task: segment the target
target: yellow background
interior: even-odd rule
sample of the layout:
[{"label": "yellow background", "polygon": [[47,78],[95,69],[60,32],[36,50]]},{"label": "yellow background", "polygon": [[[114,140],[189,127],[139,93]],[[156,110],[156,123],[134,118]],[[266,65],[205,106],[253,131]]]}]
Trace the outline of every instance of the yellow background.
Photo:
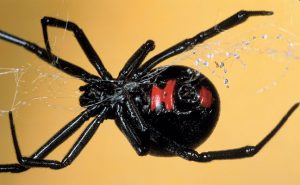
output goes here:
[{"label": "yellow background", "polygon": [[[275,14],[269,17],[255,17],[243,24],[220,35],[212,40],[224,40],[235,43],[234,37],[244,33],[250,35],[257,25],[278,25],[283,35],[295,34],[294,40],[299,42],[300,27],[299,18],[300,2],[296,0],[230,0],[194,0],[176,1],[172,0],[130,1],[93,0],[89,1],[53,0],[46,1],[32,0],[21,1],[13,0],[1,0],[0,11],[0,29],[44,46],[40,21],[43,16],[51,16],[75,22],[83,29],[106,66],[111,73],[116,76],[128,58],[140,45],[150,38],[156,41],[156,50],[149,54],[151,56],[183,39],[191,36],[214,25],[241,9],[258,10],[273,10]],[[110,119],[104,122],[89,144],[71,166],[58,171],[46,169],[32,169],[20,174],[0,174],[0,185],[20,184],[25,185],[41,184],[45,185],[56,184],[91,184],[200,184],[204,185],[227,184],[255,184],[259,185],[274,184],[300,184],[300,113],[298,109],[285,126],[264,149],[253,158],[228,161],[216,161],[204,164],[186,161],[177,157],[169,158],[151,157],[153,156],[138,157],[130,145]],[[276,79],[278,70],[272,67],[275,62],[267,64],[246,56],[247,69],[243,70],[237,65],[230,68],[230,88],[224,87],[221,80],[210,73],[205,73],[217,86],[222,102],[220,119],[213,134],[197,151],[217,150],[238,147],[256,143],[268,133],[293,103],[300,101],[300,89],[298,85],[300,70],[299,59],[291,64],[287,73],[277,85],[261,93],[256,93],[256,89],[267,84],[262,77]],[[29,156],[61,127],[75,116],[80,110],[70,111],[55,109],[44,109],[45,103],[37,103],[30,106],[25,106],[16,112],[15,121],[23,155]],[[58,43],[55,49],[57,54],[90,71],[94,71],[70,33],[53,29],[49,32],[58,35]],[[33,55],[14,45],[0,41],[0,68],[17,67],[22,66],[22,62],[29,63],[33,66],[46,66]],[[12,145],[7,114],[0,117],[0,163],[16,162]],[[78,134],[77,134],[47,158],[51,159],[61,159]],[[1,97],[8,97],[13,90],[11,80],[1,84]],[[74,93],[80,84],[77,80],[71,80],[65,86],[71,89],[69,93]],[[73,98],[69,106],[78,107],[77,99]],[[63,33],[67,35],[64,40],[59,40]],[[191,61],[182,64],[193,66]],[[50,68],[50,73],[58,72]],[[173,58],[165,63],[170,64]]]}]

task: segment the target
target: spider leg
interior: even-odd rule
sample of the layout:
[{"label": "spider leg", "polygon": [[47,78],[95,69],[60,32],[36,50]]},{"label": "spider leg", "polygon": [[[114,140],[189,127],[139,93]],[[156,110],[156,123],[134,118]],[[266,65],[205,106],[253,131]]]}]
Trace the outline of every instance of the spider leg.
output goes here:
[{"label": "spider leg", "polygon": [[94,134],[101,123],[102,123],[109,108],[103,108],[101,112],[97,115],[95,119],[90,123],[79,137],[72,147],[63,159],[62,161],[50,160],[46,160],[38,158],[39,159],[33,158],[23,157],[20,150],[17,139],[12,119],[12,115],[10,112],[10,116],[12,132],[14,145],[18,161],[20,165],[26,167],[26,168],[31,167],[46,167],[54,169],[60,169],[65,167],[71,164],[90,140]]},{"label": "spider leg", "polygon": [[94,66],[98,73],[103,79],[108,80],[112,79],[112,78],[111,74],[107,71],[102,62],[100,58],[94,49],[84,33],[81,28],[79,28],[76,24],[72,22],[68,22],[54,18],[50,17],[44,17],[41,21],[46,49],[51,54],[51,50],[48,37],[47,27],[50,26],[56,27],[58,28],[62,28],[73,32],[79,44],[88,58],[91,64]]},{"label": "spider leg", "polygon": [[[134,116],[131,116],[131,113],[128,113],[126,110],[127,106],[124,107],[120,105],[116,105],[116,119],[115,119],[117,124],[120,129],[124,134],[127,138],[130,143],[135,150],[138,155],[145,155],[147,154],[149,150],[148,146],[145,142],[146,140],[144,139],[145,135],[145,133],[142,133],[139,129],[135,128],[136,124],[136,120]],[[133,121],[132,119],[133,117]]]},{"label": "spider leg", "polygon": [[135,71],[140,65],[145,58],[148,53],[153,50],[155,46],[153,41],[151,40],[149,40],[139,48],[131,57],[126,63],[123,68],[120,72],[118,78],[118,80],[123,80],[135,72]]},{"label": "spider leg", "polygon": [[3,164],[5,165],[0,165],[0,173],[5,172],[19,173],[27,170],[27,168],[24,168],[26,167],[19,165],[21,164]]},{"label": "spider leg", "polygon": [[[61,144],[68,138],[76,131],[81,127],[83,123],[89,119],[94,113],[97,109],[96,108],[98,107],[92,107],[94,108],[87,109],[80,114],[70,122],[61,129],[39,149],[31,156],[31,158],[36,159],[41,159],[45,157]],[[0,165],[0,172],[21,172],[26,170],[29,168],[18,164],[6,164],[4,165]],[[16,135],[15,133],[15,129],[13,123],[13,118],[11,112],[10,114],[10,119],[11,129],[12,135]]]},{"label": "spider leg", "polygon": [[116,121],[118,126],[125,135],[139,156],[140,155],[145,155],[149,152],[149,147],[147,142],[149,137],[146,124],[144,120],[140,114],[137,107],[134,102],[125,88],[124,87],[123,92],[125,98],[124,103],[124,105],[122,105],[118,104],[116,108]]},{"label": "spider leg", "polygon": [[199,44],[212,37],[222,32],[246,21],[248,17],[254,16],[258,16],[271,15],[274,13],[270,11],[248,11],[242,10],[228,18],[211,28],[198,34],[191,38],[184,40],[180,42],[160,53],[151,58],[145,63],[141,66],[135,78],[137,79],[138,78],[145,75],[145,73],[146,73],[161,62],[173,56],[181,53],[187,50],[192,49],[195,45]]},{"label": "spider leg", "polygon": [[67,139],[84,124],[85,120],[86,121],[96,113],[94,112],[98,112],[99,110],[97,106],[95,106],[85,110],[82,112],[70,122],[62,128],[51,138],[41,147],[30,157],[36,159],[40,158],[44,158],[58,146]]},{"label": "spider leg", "polygon": [[0,30],[0,39],[2,39],[17,45],[22,46],[30,52],[31,52],[35,54],[40,58],[49,64],[66,73],[77,78],[79,78],[86,82],[89,82],[93,80],[98,80],[99,78],[89,73],[83,69],[60,58],[50,53],[49,53],[44,49],[35,44],[15,36],[7,33]]},{"label": "spider leg", "polygon": [[261,140],[257,145],[253,146],[246,146],[238,148],[218,151],[211,151],[207,152],[199,153],[193,150],[180,145],[177,143],[169,139],[162,136],[157,132],[153,132],[153,135],[152,140],[163,139],[167,144],[167,148],[166,146],[167,151],[175,155],[179,156],[188,160],[200,162],[208,162],[214,160],[218,160],[235,159],[242,158],[251,157],[258,153],[273,137],[280,129],[285,123],[291,115],[297,108],[300,104],[298,103],[294,105],[290,108],[290,109],[286,114],[270,133]]}]

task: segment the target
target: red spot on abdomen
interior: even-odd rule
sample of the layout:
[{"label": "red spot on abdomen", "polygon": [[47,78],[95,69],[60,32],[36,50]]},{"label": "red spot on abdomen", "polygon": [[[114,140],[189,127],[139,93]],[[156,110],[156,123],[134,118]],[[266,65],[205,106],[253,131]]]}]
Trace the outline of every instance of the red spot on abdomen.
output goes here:
[{"label": "red spot on abdomen", "polygon": [[173,93],[176,82],[176,80],[168,80],[164,89],[159,88],[157,85],[153,85],[151,93],[151,108],[150,106],[151,111],[153,111],[160,106],[161,106],[162,103],[164,103],[166,110],[170,111],[174,109],[174,106]]},{"label": "red spot on abdomen", "polygon": [[209,108],[211,107],[213,99],[212,94],[210,90],[203,86],[202,86],[199,91],[200,100],[200,104],[202,107]]}]

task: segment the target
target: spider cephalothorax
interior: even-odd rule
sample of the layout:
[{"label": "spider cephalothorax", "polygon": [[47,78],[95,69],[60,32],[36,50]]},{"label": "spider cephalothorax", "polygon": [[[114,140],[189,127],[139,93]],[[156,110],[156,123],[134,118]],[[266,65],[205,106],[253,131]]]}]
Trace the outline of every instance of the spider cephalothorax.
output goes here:
[{"label": "spider cephalothorax", "polygon": [[[43,32],[46,49],[35,44],[2,31],[0,31],[0,38],[23,47],[58,69],[70,75],[83,80],[86,84],[80,87],[82,94],[79,99],[80,105],[86,109],[67,124],[60,130],[30,157],[23,157],[19,147],[13,122],[12,112],[9,113],[11,131],[19,164],[6,164],[0,165],[0,172],[21,172],[33,167],[48,167],[54,169],[59,169],[67,166],[75,159],[94,134],[104,119],[114,119],[117,125],[127,138],[132,146],[139,155],[153,154],[179,156],[191,161],[204,162],[220,159],[229,159],[250,157],[257,153],[275,134],[299,105],[299,103],[295,104],[271,132],[256,145],[227,150],[198,153],[193,149],[207,139],[215,126],[218,119],[220,102],[216,89],[209,79],[192,68],[181,66],[167,66],[154,69],[156,65],[168,58],[188,50],[223,31],[241,23],[251,16],[272,15],[271,11],[240,11],[215,26],[192,37],[176,44],[151,58],[143,64],[142,63],[148,53],[154,49],[154,42],[150,40],[141,46],[126,63],[116,79],[107,71],[99,57],[83,32],[76,24],[48,17],[42,19]],[[91,74],[83,69],[60,58],[52,53],[48,39],[47,26],[63,28],[74,32],[76,38],[90,62],[98,72],[98,76]],[[93,117],[93,119],[86,128],[63,159],[59,161],[45,159],[45,157],[68,138],[88,120]]]}]

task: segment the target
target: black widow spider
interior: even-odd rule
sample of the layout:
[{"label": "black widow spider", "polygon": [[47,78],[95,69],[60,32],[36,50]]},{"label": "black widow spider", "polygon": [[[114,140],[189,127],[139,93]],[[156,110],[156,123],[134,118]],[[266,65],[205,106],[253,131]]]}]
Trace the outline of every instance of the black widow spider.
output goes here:
[{"label": "black widow spider", "polygon": [[[299,102],[292,106],[275,128],[256,145],[226,150],[197,153],[194,149],[204,141],[211,133],[218,119],[220,102],[218,94],[213,84],[206,77],[195,70],[182,66],[167,66],[153,69],[156,65],[170,57],[179,54],[212,37],[219,33],[243,22],[251,16],[273,15],[271,11],[240,11],[213,27],[200,33],[193,37],[182,41],[151,58],[142,65],[142,62],[150,51],[154,49],[154,42],[150,40],[141,46],[126,63],[116,79],[106,70],[100,59],[83,32],[76,24],[49,17],[45,17],[41,20],[46,50],[35,44],[2,31],[0,31],[0,38],[23,47],[54,67],[68,74],[84,81],[86,85],[79,87],[82,92],[80,99],[80,106],[87,108],[61,129],[30,157],[23,157],[19,147],[14,126],[12,112],[9,113],[9,117],[14,146],[19,164],[0,164],[0,172],[21,172],[33,167],[48,167],[54,169],[59,169],[71,164],[86,145],[104,119],[114,119],[117,125],[127,138],[139,156],[147,154],[169,156],[179,156],[185,159],[200,162],[206,162],[218,159],[232,159],[250,157],[260,151],[282,126],[299,105]],[[99,76],[92,75],[83,69],[68,62],[52,53],[49,43],[47,30],[48,26],[63,28],[73,32],[81,47],[91,63],[98,72]],[[64,158],[60,161],[43,159],[68,138],[91,117],[96,117],[86,128]]]}]

